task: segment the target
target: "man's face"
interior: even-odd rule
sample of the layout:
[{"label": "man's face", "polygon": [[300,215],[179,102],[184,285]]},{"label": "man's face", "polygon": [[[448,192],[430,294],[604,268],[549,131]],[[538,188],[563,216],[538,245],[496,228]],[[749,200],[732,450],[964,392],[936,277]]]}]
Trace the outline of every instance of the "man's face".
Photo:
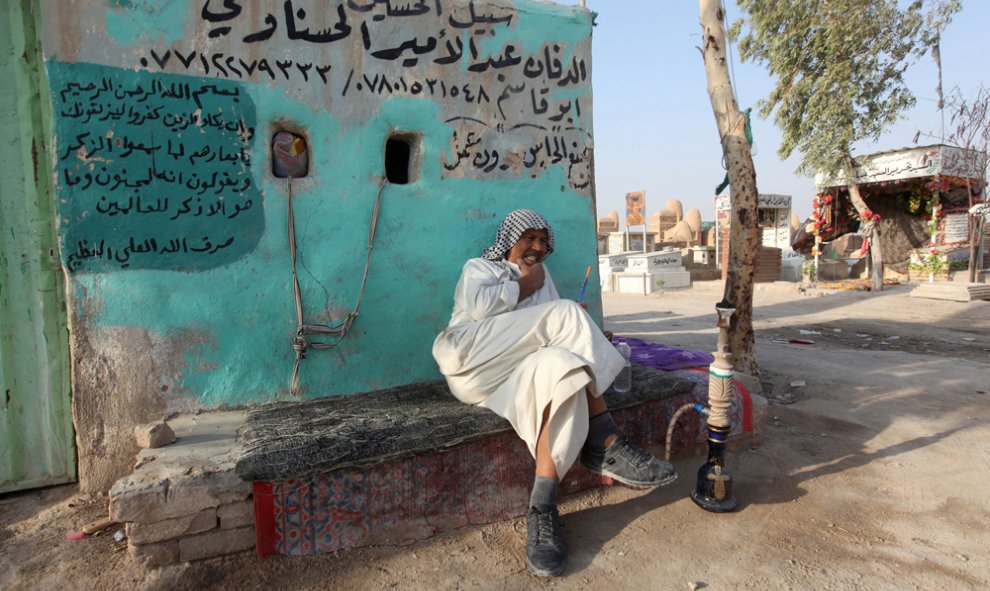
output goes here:
[{"label": "man's face", "polygon": [[526,229],[515,244],[506,255],[506,259],[520,267],[529,267],[542,262],[547,253],[548,243],[548,234],[547,230],[539,229]]}]

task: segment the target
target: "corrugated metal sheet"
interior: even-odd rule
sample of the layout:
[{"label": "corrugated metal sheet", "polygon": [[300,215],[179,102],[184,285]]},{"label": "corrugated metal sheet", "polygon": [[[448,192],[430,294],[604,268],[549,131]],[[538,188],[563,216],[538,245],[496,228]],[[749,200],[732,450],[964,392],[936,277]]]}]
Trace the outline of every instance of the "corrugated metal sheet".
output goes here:
[{"label": "corrugated metal sheet", "polygon": [[0,98],[0,493],[75,480],[75,460],[69,390],[69,361],[63,290],[57,273],[49,148],[44,130],[42,92],[46,92],[39,68],[36,19],[31,0],[18,0],[0,3]]}]

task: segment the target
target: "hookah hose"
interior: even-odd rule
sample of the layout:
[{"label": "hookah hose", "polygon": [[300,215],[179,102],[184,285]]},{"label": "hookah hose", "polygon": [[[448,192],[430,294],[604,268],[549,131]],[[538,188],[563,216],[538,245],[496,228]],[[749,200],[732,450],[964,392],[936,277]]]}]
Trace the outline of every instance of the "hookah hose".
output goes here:
[{"label": "hookah hose", "polygon": [[695,410],[702,416],[707,416],[709,413],[709,409],[703,405],[696,403],[688,403],[678,408],[670,420],[666,436],[665,447],[665,461],[670,461],[671,456],[672,438],[674,429],[681,415],[690,410]]}]

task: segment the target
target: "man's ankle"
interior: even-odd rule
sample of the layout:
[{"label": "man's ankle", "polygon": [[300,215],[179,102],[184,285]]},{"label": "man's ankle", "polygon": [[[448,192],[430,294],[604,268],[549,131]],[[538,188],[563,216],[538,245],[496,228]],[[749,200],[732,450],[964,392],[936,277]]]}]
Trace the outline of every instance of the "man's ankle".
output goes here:
[{"label": "man's ankle", "polygon": [[596,449],[601,450],[606,448],[616,441],[619,430],[612,417],[609,410],[589,418],[589,431],[585,444]]},{"label": "man's ankle", "polygon": [[544,506],[557,507],[559,491],[559,482],[557,479],[540,476],[535,477],[530,500],[530,507],[537,506]]}]

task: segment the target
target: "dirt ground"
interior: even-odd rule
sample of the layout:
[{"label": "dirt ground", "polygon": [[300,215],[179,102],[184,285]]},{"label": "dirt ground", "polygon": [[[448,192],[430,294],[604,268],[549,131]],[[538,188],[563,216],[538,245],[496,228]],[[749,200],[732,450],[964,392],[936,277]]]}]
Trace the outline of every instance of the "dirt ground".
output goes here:
[{"label": "dirt ground", "polygon": [[[680,478],[674,485],[652,492],[602,488],[568,496],[562,503],[564,530],[572,552],[564,577],[547,581],[529,576],[524,565],[524,519],[443,533],[409,546],[356,549],[332,556],[258,561],[252,553],[149,571],[134,566],[111,534],[71,542],[65,534],[106,513],[105,497],[81,498],[72,485],[0,496],[0,589],[526,589],[530,588],[699,589],[990,589],[990,445],[990,302],[961,303],[909,298],[910,286],[894,286],[880,293],[800,291],[792,284],[759,285],[754,310],[758,356],[769,405],[763,445],[727,455],[740,508],[721,516],[700,511],[688,498],[700,457],[677,461]],[[644,297],[606,296],[606,327],[618,334],[647,338],[685,348],[709,351],[714,347],[714,303],[721,299],[721,284],[712,282]],[[814,344],[789,344],[791,338],[807,339]]]}]

